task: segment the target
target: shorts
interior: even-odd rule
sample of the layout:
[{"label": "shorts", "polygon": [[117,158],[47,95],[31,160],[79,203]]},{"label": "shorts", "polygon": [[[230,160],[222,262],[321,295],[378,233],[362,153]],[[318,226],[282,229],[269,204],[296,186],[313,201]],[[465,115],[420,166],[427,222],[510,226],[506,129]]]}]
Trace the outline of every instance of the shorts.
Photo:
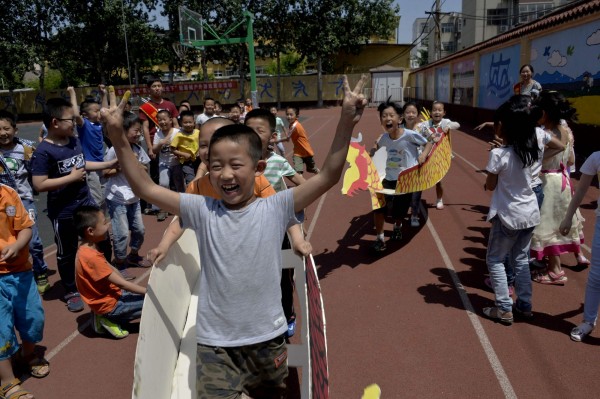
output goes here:
[{"label": "shorts", "polygon": [[269,398],[277,399],[285,397],[286,391],[285,381],[288,375],[287,350],[283,334],[271,340],[256,344],[230,348],[214,347],[197,344],[197,399],[222,398],[237,398],[243,393],[251,397],[264,399]]},{"label": "shorts", "polygon": [[28,342],[37,343],[42,340],[45,319],[44,312],[32,270],[21,272],[4,274],[0,275],[0,321],[0,361],[8,359],[17,352],[19,346],[15,330],[19,332],[21,339]]},{"label": "shorts", "polygon": [[[394,195],[385,195],[386,206],[377,209],[372,212],[377,213],[382,213],[386,214],[390,205],[392,206],[392,216],[395,220],[399,220],[403,219],[406,215],[410,206],[412,199],[412,193],[406,193],[408,194]],[[385,179],[382,182],[383,188],[388,189],[396,189],[397,181],[393,181]]]},{"label": "shorts", "polygon": [[304,157],[296,156],[298,155],[293,155],[294,170],[298,173],[304,173],[304,165],[306,165],[306,170],[311,173],[319,170],[316,167],[315,162],[313,156]]}]

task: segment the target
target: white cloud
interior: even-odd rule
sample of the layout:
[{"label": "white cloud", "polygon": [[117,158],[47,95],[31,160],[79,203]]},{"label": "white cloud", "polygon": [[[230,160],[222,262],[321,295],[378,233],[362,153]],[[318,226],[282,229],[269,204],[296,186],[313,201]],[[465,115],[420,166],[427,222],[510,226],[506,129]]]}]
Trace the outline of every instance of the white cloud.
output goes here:
[{"label": "white cloud", "polygon": [[538,56],[538,53],[536,49],[532,47],[530,57],[530,61],[532,62],[536,60]]},{"label": "white cloud", "polygon": [[567,58],[561,55],[559,51],[555,50],[547,60],[547,61],[551,66],[556,67],[562,67],[566,65],[567,63]]},{"label": "white cloud", "polygon": [[588,46],[599,45],[600,43],[600,29],[593,33],[587,38],[586,43]]}]

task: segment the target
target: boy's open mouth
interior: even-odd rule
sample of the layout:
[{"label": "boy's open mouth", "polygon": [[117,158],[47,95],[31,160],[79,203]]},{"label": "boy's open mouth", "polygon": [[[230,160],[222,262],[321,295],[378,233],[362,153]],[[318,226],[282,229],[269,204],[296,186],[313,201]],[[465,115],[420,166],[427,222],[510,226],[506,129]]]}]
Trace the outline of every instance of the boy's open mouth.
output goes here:
[{"label": "boy's open mouth", "polygon": [[228,185],[223,185],[221,186],[224,192],[228,193],[236,191],[239,187],[239,185],[235,184],[230,184]]}]

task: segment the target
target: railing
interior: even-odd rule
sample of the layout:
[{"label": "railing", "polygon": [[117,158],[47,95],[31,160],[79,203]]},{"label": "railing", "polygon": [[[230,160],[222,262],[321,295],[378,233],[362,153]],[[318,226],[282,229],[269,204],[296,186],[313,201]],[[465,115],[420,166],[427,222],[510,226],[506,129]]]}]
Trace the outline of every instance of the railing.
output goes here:
[{"label": "railing", "polygon": [[381,103],[386,101],[389,99],[394,102],[404,103],[404,91],[403,87],[395,87],[391,88],[364,88],[364,94],[368,101],[370,106],[377,106]]}]

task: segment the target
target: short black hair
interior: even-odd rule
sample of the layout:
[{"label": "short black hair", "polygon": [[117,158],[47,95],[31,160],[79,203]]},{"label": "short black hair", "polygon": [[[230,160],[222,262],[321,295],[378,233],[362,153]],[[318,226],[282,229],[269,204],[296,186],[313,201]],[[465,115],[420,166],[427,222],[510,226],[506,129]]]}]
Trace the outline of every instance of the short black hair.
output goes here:
[{"label": "short black hair", "polygon": [[215,99],[211,97],[206,97],[204,100],[203,104],[207,104],[205,103],[210,100],[211,101],[213,101],[213,103],[216,103]]},{"label": "short black hair", "polygon": [[88,110],[91,105],[96,104],[100,106],[100,105],[95,99],[91,99],[87,98],[80,104],[80,111],[83,113],[87,113]]},{"label": "short black hair", "polygon": [[62,97],[48,99],[45,104],[42,115],[44,124],[47,129],[51,128],[52,119],[61,119],[66,108],[72,108],[72,104],[67,100]]},{"label": "short black hair", "polygon": [[262,157],[262,142],[258,134],[254,130],[247,126],[239,124],[234,124],[221,127],[215,131],[210,141],[208,157],[210,161],[210,154],[214,145],[221,141],[228,140],[240,144],[244,142],[248,145],[247,151],[255,165]]},{"label": "short black hair", "polygon": [[244,122],[246,125],[249,120],[254,118],[259,119],[266,120],[269,124],[271,131],[274,132],[276,128],[276,120],[274,115],[269,111],[265,109],[260,108],[256,108],[246,114]]},{"label": "short black hair", "polygon": [[151,77],[151,78],[147,80],[147,86],[150,87],[156,82],[162,83],[161,79],[157,77]]},{"label": "short black hair", "polygon": [[378,111],[380,116],[380,119],[383,112],[383,111],[389,108],[393,108],[398,115],[402,115],[403,113],[403,109],[401,105],[397,102],[393,101],[391,101],[391,97],[386,100],[386,101],[381,103],[378,107]]},{"label": "short black hair", "polygon": [[5,110],[0,110],[0,120],[5,120],[9,122],[13,128],[16,128],[17,127],[16,123],[16,119],[14,115],[10,112]]},{"label": "short black hair", "polygon": [[141,121],[138,114],[132,112],[124,111],[123,114],[123,129],[124,129],[126,133],[128,129],[132,126],[137,123],[141,124]]},{"label": "short black hair", "polygon": [[85,231],[91,227],[95,227],[98,222],[98,213],[102,211],[99,207],[92,205],[82,205],[75,210],[74,217],[74,223],[78,236],[85,239]]},{"label": "short black hair", "polygon": [[286,110],[290,109],[294,110],[294,111],[297,117],[298,116],[300,115],[300,110],[298,106],[288,106],[287,105]]},{"label": "short black hair", "polygon": [[186,111],[182,111],[179,115],[180,120],[183,120],[184,117],[190,117],[194,118],[194,114],[193,112],[189,110],[184,110]]},{"label": "short black hair", "polygon": [[170,118],[172,115],[170,111],[171,110],[165,109],[160,109],[159,111],[158,109],[157,116],[162,113],[166,113]]}]

